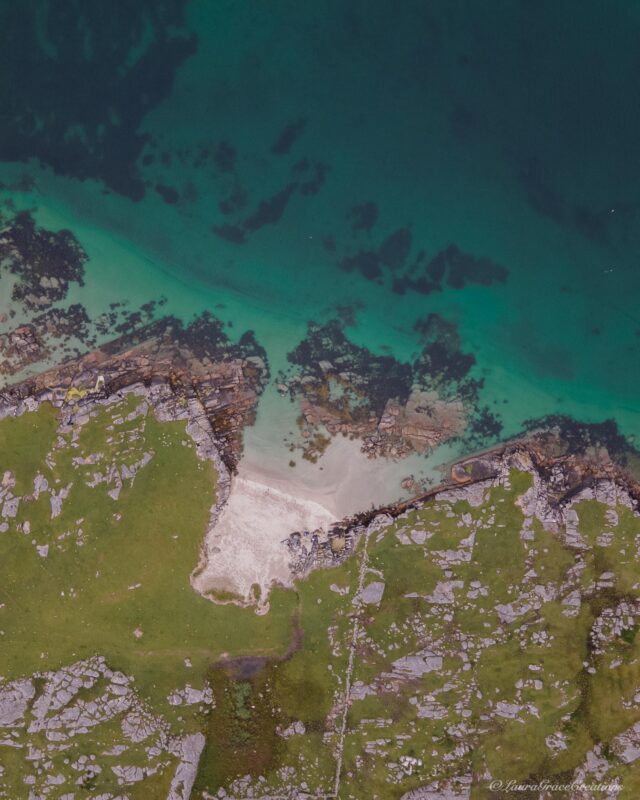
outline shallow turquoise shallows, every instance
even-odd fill
[[[90,254],[85,288],[71,290],[94,317],[125,296],[132,306],[166,295],[166,311],[187,318],[206,307],[228,323],[231,337],[251,328],[268,351],[273,375],[286,366],[286,355],[305,335],[307,322],[335,319],[339,307],[352,306],[356,322],[346,330],[354,342],[408,361],[420,348],[415,322],[434,312],[457,325],[463,351],[475,354],[474,375],[485,380],[480,397],[502,421],[501,438],[518,433],[526,420],[560,413],[588,423],[613,418],[627,437],[639,436],[640,272],[640,87],[640,5],[632,2],[474,2],[285,1],[257,2],[194,0],[185,6],[184,31],[197,34],[197,46],[176,67],[165,96],[140,114],[139,133],[149,136],[131,166],[145,186],[144,197],[135,200],[109,186],[109,175],[88,174],[84,181],[53,163],[43,145],[32,160],[17,162],[5,148],[0,177],[7,186],[26,170],[36,183],[29,192],[5,191],[19,207],[33,207],[42,226],[70,228]],[[430,261],[451,245],[467,256],[507,269],[506,281],[468,279],[427,292],[411,283],[411,264]],[[267,391],[249,446],[268,448],[281,465],[289,460],[281,439],[290,421],[274,393]],[[375,252],[397,232],[378,276],[353,256]],[[430,467],[457,454],[449,449],[429,459]]]

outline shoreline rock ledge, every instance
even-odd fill
[[[179,320],[168,317],[146,326],[134,334],[122,337],[86,354],[4,388],[0,393],[0,417],[20,412],[21,404],[48,401],[58,408],[68,404],[79,411],[98,401],[115,395],[136,384],[152,389],[159,386],[166,386],[175,401],[165,409],[166,419],[185,417],[181,412],[191,400],[197,400],[211,429],[222,462],[231,474],[235,474],[242,451],[242,434],[244,427],[254,421],[257,401],[269,377],[269,369],[266,354],[250,332],[243,335],[238,344],[230,342],[222,332],[220,321],[205,313],[185,328]]]

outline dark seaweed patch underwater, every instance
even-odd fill
[[[102,292],[114,303],[127,300],[157,316],[160,298],[167,297],[166,312],[185,319],[227,303],[230,323],[253,331],[278,371],[301,344],[308,321],[328,325],[339,308],[350,308],[355,345],[369,351],[362,368],[392,359],[406,371],[424,349],[422,321],[437,318],[456,328],[459,344],[451,351],[446,334],[431,335],[429,359],[450,359],[439,371],[461,368],[459,353],[474,354],[466,380],[477,395],[475,426],[461,441],[477,447],[521,430],[526,419],[563,415],[591,425],[613,418],[624,436],[640,434],[635,399],[640,391],[637,251],[640,242],[638,56],[640,18],[634,5],[516,0],[506,6],[459,0],[304,4],[283,0],[265,5],[187,0],[116,2],[26,0],[22,3],[0,2],[0,189],[11,214],[28,211],[61,242],[65,228],[86,256],[84,325],[94,325],[91,336],[108,337],[109,307],[95,308]],[[142,253],[153,277],[134,290],[136,268],[102,247],[88,247],[95,228]],[[60,306],[83,299],[51,290]]]

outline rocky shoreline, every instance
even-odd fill
[[[315,569],[339,564],[353,554],[359,540],[371,524],[385,517],[390,522],[435,499],[468,500],[474,504],[485,488],[505,480],[512,468],[533,474],[538,514],[543,524],[551,530],[559,530],[566,522],[566,511],[577,499],[598,499],[610,505],[621,491],[624,495],[626,504],[636,512],[640,509],[640,484],[627,470],[611,461],[605,449],[596,453],[572,452],[556,431],[541,431],[504,444],[477,455],[456,461],[449,466],[449,477],[440,484],[412,498],[357,514],[340,521],[324,535],[320,531],[292,533],[286,543],[291,555],[292,572],[300,578]]]
[[[254,420],[256,402],[270,374],[264,353],[249,335],[237,346],[223,338],[218,321],[206,314],[186,328],[171,318],[162,319],[90,353],[22,381],[0,392],[0,416],[17,415],[47,401],[71,415],[87,415],[92,405],[131,391],[145,395],[160,421],[188,420],[187,431],[195,442],[199,458],[212,461],[217,474],[216,499],[202,543],[199,562],[191,577],[194,588],[217,602],[256,603],[250,598],[221,599],[203,589],[202,581],[211,553],[217,553],[213,533],[229,499],[232,482],[242,451],[242,430]],[[511,466],[532,473],[546,514],[546,522],[554,528],[562,524],[563,512],[575,496],[602,491],[602,486],[618,486],[626,492],[635,510],[640,502],[640,486],[626,469],[612,461],[605,447],[579,447],[563,438],[562,431],[540,430],[450,465],[448,478],[439,485],[406,500],[356,514],[316,530],[294,530],[273,546],[285,548],[292,581],[315,569],[335,565],[349,557],[371,522],[382,517],[392,520],[438,497],[466,499],[482,488],[504,479]],[[263,612],[269,607],[264,594],[258,608]],[[273,581],[282,582],[281,569]]]
[[[218,329],[213,319],[205,317],[185,329],[169,319],[146,327],[134,337],[128,336],[99,349],[9,387],[0,393],[0,419],[34,410],[42,403],[49,403],[59,410],[64,424],[85,421],[96,406],[109,404],[129,393],[144,396],[160,422],[187,421],[186,432],[194,441],[198,459],[212,462],[216,475],[216,497],[201,544],[198,562],[190,577],[195,591],[201,591],[197,580],[207,565],[213,532],[229,497],[232,479],[242,452],[242,434],[245,426],[253,420],[258,397],[268,376],[266,361],[250,339],[239,345],[217,342],[212,336]],[[210,593],[200,592],[212,600]]]
[[[250,334],[236,346],[222,335],[220,323],[209,315],[203,315],[185,328],[178,320],[167,318],[143,327],[134,335],[127,335],[100,348],[10,386],[0,392],[0,412],[13,408],[29,398],[36,402],[48,400],[57,406],[72,404],[80,408],[123,391],[138,383],[148,388],[166,386],[175,399],[175,406],[185,407],[193,399],[199,402],[217,443],[223,463],[230,472],[235,472],[242,450],[242,431],[254,418],[256,403],[269,374],[266,356]]]

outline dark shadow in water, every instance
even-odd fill
[[[146,191],[135,164],[148,138],[138,131],[144,116],[170,94],[176,70],[196,49],[197,37],[186,30],[184,16],[187,0],[112,0],[108,3],[71,0],[60,2],[21,1],[0,3],[0,30],[2,34],[2,80],[0,84],[0,106],[3,115],[0,130],[0,160],[25,161],[33,157],[52,167],[56,173],[81,179],[101,179],[109,188],[138,201]]]
[[[306,126],[306,121],[303,117],[291,122],[284,128],[271,148],[271,154],[279,156],[288,154],[294,144],[302,134]]]

